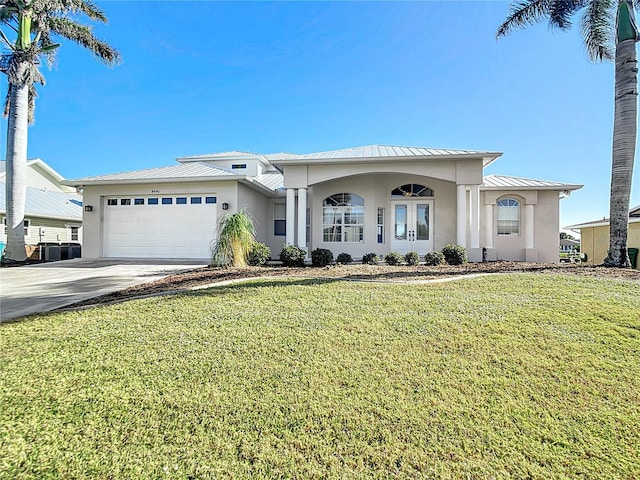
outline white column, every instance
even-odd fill
[[[286,193],[286,245],[293,245],[295,241],[295,189],[291,188],[287,188]]]
[[[485,245],[483,245],[487,248],[493,248],[493,204],[489,204],[484,207],[485,213]]]
[[[307,193],[307,188],[299,188],[298,191],[298,236],[297,234],[298,244],[297,242],[298,247],[305,249],[306,247],[306,215]]]
[[[456,244],[466,247],[466,226],[467,222],[466,218],[467,214],[466,201],[466,185],[462,185],[458,184],[457,187],[457,240]]]
[[[470,243],[470,248],[480,248],[480,222],[479,185],[471,185],[470,190],[470,204],[471,202],[470,211],[471,220]]]
[[[525,234],[525,249],[534,249],[534,204],[527,204],[525,208],[526,221]]]

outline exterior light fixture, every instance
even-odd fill
[[[93,210],[93,206],[91,205],[85,205],[84,207],[84,211],[87,212],[92,212]]]
[[[229,208],[229,204],[227,202],[223,202],[225,203],[222,203],[222,209],[224,210],[228,210]]]

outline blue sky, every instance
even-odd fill
[[[613,108],[613,64],[591,64],[582,45],[578,24],[571,33],[556,31],[542,25],[522,30],[496,42],[495,31],[508,12],[509,3],[500,1],[436,2],[271,2],[98,1],[109,17],[109,25],[96,27],[97,34],[120,49],[124,63],[110,70],[73,44],[62,45],[53,70],[43,69],[48,83],[39,89],[35,124],[30,130],[29,157],[41,157],[67,178],[170,165],[176,157],[232,150],[306,153],[373,144],[403,145],[501,151],[505,153],[485,172],[585,184],[584,188],[561,202],[561,226],[608,216]],[[640,204],[640,176],[636,165],[631,205]],[[2,121],[0,155],[6,154],[6,121]],[[6,91],[6,78],[1,76],[1,90]]]

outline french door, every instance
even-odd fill
[[[410,251],[416,251],[421,255],[433,249],[433,201],[418,200],[412,201],[401,200],[391,202],[392,217],[391,250],[399,252],[404,254]]]

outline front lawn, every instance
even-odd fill
[[[325,280],[261,280],[182,295],[146,299],[83,311],[38,316],[0,327],[0,478],[563,478],[637,478],[640,471],[640,283],[557,275],[511,274],[430,285],[384,285]]]

